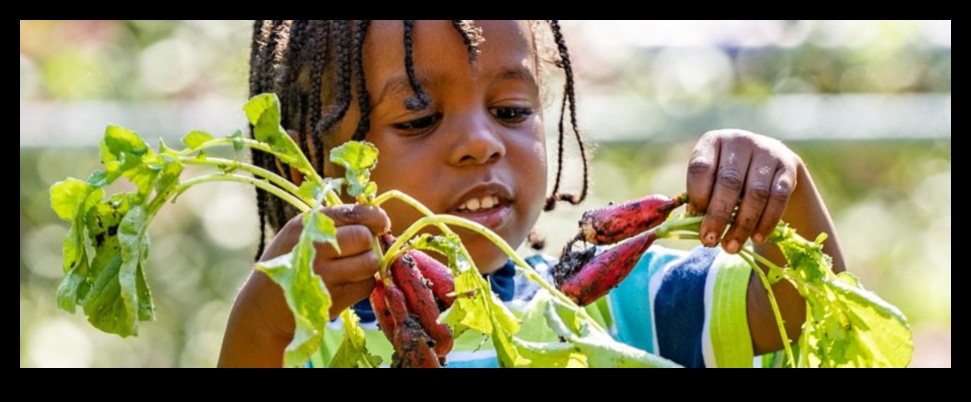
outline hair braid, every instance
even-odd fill
[[[266,34],[266,43],[261,52],[262,62],[261,83],[261,92],[272,90],[273,84],[275,51],[280,32],[283,26],[283,20],[273,20],[269,26]]]
[[[281,123],[284,127],[295,127],[298,134],[296,141],[303,154],[307,155],[312,167],[316,161],[316,154],[309,141],[312,135],[307,131],[306,116],[306,96],[299,90],[299,86],[290,84],[299,80],[299,74],[305,68],[308,48],[312,52],[315,47],[313,42],[307,43],[304,33],[308,27],[308,20],[295,20],[290,23],[288,39],[280,66],[281,72],[276,86],[276,90],[282,99],[282,107],[284,111]]]
[[[357,26],[354,39],[354,73],[357,77],[358,102],[360,113],[359,122],[352,139],[356,141],[360,141],[364,140],[370,128],[370,114],[371,110],[370,99],[366,84],[366,79],[363,66],[364,50],[363,48],[366,36],[366,32],[370,24],[370,20],[359,20]]]
[[[309,100],[309,108],[307,112],[309,120],[309,131],[303,141],[309,149],[308,143],[312,139],[315,145],[319,146],[321,137],[319,126],[323,110],[321,98],[322,94],[321,90],[323,73],[327,62],[327,54],[326,50],[328,39],[328,25],[318,20],[308,24],[309,35],[307,42],[309,51],[312,55],[310,59],[310,78],[311,86]],[[322,174],[324,164],[323,157],[318,157],[314,151],[315,160],[310,163],[317,163],[318,168]],[[317,50],[321,48],[326,49],[323,51]]]
[[[577,123],[576,116],[576,107],[574,77],[568,51],[557,20],[550,20],[549,24],[560,55],[558,66],[563,69],[566,77],[566,82],[564,86],[564,95],[559,123],[559,139],[558,168],[553,191],[547,200],[544,210],[549,211],[553,209],[556,201],[567,201],[576,206],[585,199],[588,191],[589,184],[587,156]],[[583,164],[583,183],[580,195],[570,194],[559,194],[559,189],[562,167],[562,159],[564,135],[563,123],[565,115],[565,107],[569,105],[571,126],[577,141]]]
[[[263,27],[265,24],[265,20],[255,20],[253,26],[253,31],[250,60],[250,95],[251,97],[261,93],[262,89],[260,76],[263,71],[263,64],[264,60],[261,56],[265,44],[263,40]],[[256,189],[256,198],[258,209],[259,226],[260,230],[258,249],[255,256],[255,261],[260,258],[265,248],[266,236],[267,201],[266,203],[267,194],[262,189]],[[264,154],[253,149],[251,152],[253,162],[258,165],[264,165]],[[252,134],[252,125],[250,125],[250,130]]]
[[[407,75],[414,94],[406,99],[405,103],[405,107],[410,110],[422,110],[428,107],[430,100],[427,94],[421,88],[414,70],[413,49],[413,36],[414,20],[403,20],[404,30],[405,67]]]
[[[351,54],[352,36],[349,23],[345,21],[336,21],[328,24],[334,44],[334,75],[336,86],[336,109],[325,114],[323,110],[315,111],[321,114],[321,121],[315,127],[315,140],[322,140],[322,135],[327,132],[344,117],[349,108],[352,97],[351,86],[351,65],[352,59]],[[313,96],[320,96],[320,92],[312,92]]]
[[[474,26],[471,20],[452,20],[452,24],[455,30],[460,34],[467,49],[470,64],[475,64],[479,52],[478,45],[484,41],[482,34],[482,29]]]

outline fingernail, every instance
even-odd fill
[[[710,247],[714,246],[716,243],[716,235],[712,232],[708,232],[705,236],[705,244]]]
[[[753,236],[753,240],[758,243],[762,243],[765,239],[764,235],[758,233]]]
[[[730,253],[737,253],[739,250],[739,242],[734,239],[730,241],[729,242],[726,248]]]

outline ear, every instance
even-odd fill
[[[300,187],[304,179],[304,175],[296,169],[291,166],[288,166],[289,176],[291,182]],[[291,138],[295,142],[299,145],[300,137],[298,132],[294,130],[287,130],[287,133]],[[307,145],[311,154],[315,154],[312,138],[307,137]],[[308,158],[313,166],[315,160],[315,155],[308,155]],[[283,171],[282,164],[281,166],[278,158],[276,162],[280,171]]]

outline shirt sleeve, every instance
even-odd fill
[[[662,356],[687,367],[753,367],[753,352],[746,311],[747,289],[751,270],[744,260],[715,248],[698,247],[690,251],[676,250],[655,246],[645,253],[627,279],[605,298],[612,320],[610,329],[617,340]]]

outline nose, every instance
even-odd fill
[[[478,165],[492,163],[501,159],[506,155],[506,149],[500,133],[494,127],[490,127],[488,120],[480,117],[464,116],[456,122],[452,137],[453,138],[450,157],[450,163],[456,166]]]

